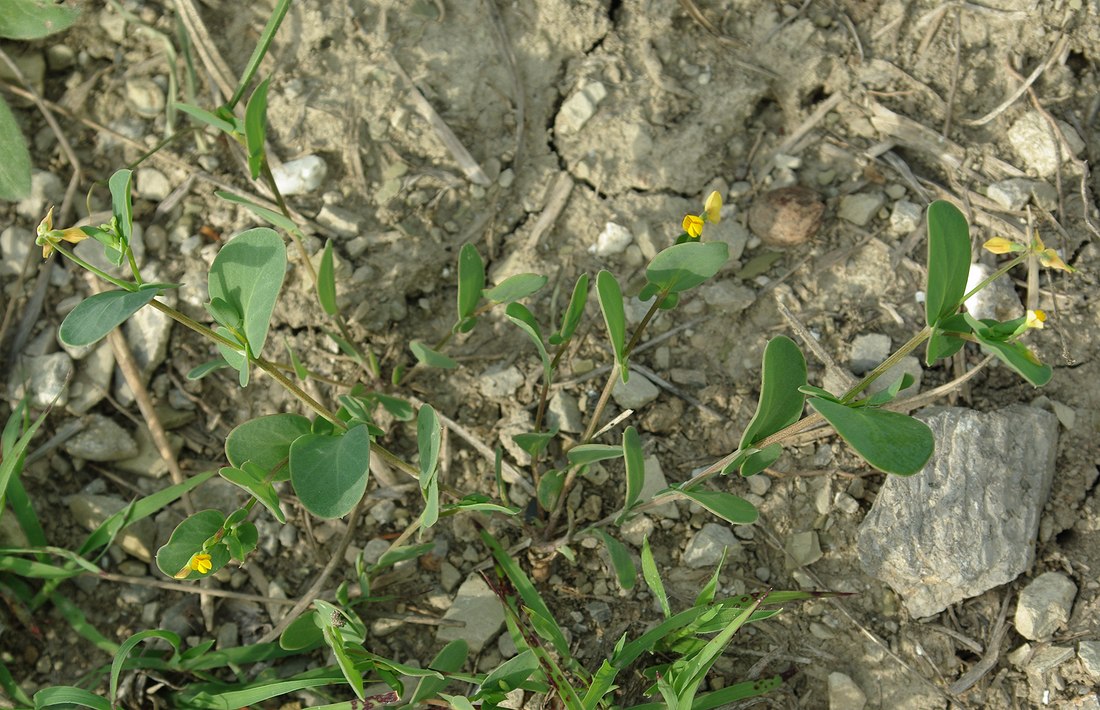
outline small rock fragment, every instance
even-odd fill
[[[351,211],[336,205],[325,204],[321,209],[316,218],[319,224],[330,229],[339,236],[347,238],[359,235],[361,230],[360,217]]]
[[[1078,646],[1077,655],[1084,669],[1095,681],[1100,682],[1100,641],[1081,641]]]
[[[575,92],[563,102],[556,121],[558,131],[565,134],[578,132],[594,114],[599,104],[607,94],[607,89],[601,82],[595,81],[587,84]]]
[[[809,565],[821,559],[823,555],[816,531],[809,530],[795,533],[789,537],[785,546],[788,557],[787,562],[790,569]]]
[[[158,202],[163,200],[171,193],[172,185],[166,176],[160,171],[155,168],[146,167],[138,169],[135,173],[135,190],[138,196],[148,200]]]
[[[272,168],[272,174],[279,190],[284,196],[306,194],[319,188],[327,173],[327,165],[321,156],[314,155],[308,155],[298,159],[288,161],[279,166]]]
[[[570,394],[560,389],[555,391],[548,402],[547,411],[547,420],[551,427],[557,427],[559,431],[570,433],[581,433],[583,429],[583,419],[576,398]]]
[[[874,217],[885,202],[885,196],[877,192],[864,192],[847,195],[841,198],[837,216],[861,227],[866,226]]]
[[[894,205],[889,220],[889,232],[898,235],[904,235],[912,233],[920,226],[922,213],[921,205],[905,200],[898,200]]]
[[[1004,321],[1024,315],[1024,308],[1011,282],[1005,278],[998,278],[966,300],[964,304],[968,313],[977,319],[993,319]],[[970,291],[993,272],[992,268],[982,263],[972,263],[967,279],[966,292]]]
[[[479,389],[486,398],[493,400],[500,400],[511,397],[519,386],[523,384],[525,378],[516,366],[510,365],[502,368],[498,365],[489,368],[479,377]]]
[[[636,372],[632,372],[628,382],[624,383],[618,378],[612,392],[612,396],[616,403],[624,409],[632,409],[636,410],[655,400],[659,394],[658,388],[642,375]]]
[[[683,563],[692,568],[707,568],[715,566],[722,559],[724,551],[728,548],[726,555],[741,552],[742,546],[728,526],[716,523],[707,523],[697,532],[691,538],[686,547],[682,557]]]
[[[1032,187],[1032,181],[1024,178],[1012,178],[990,184],[987,190],[987,196],[1006,210],[1018,211],[1022,209],[1030,199]]]
[[[89,531],[95,530],[104,520],[128,506],[127,502],[113,496],[93,495],[82,493],[67,498],[66,502],[75,520]],[[121,530],[115,540],[121,549],[147,563],[152,561],[155,548],[156,526],[152,519],[145,518],[132,523]]]
[[[787,248],[804,244],[813,238],[820,226],[825,207],[815,192],[802,186],[793,186],[773,190],[762,195],[753,202],[748,212],[748,227],[765,244],[772,247]]]
[[[839,672],[831,672],[828,677],[828,694],[830,710],[861,710],[865,707],[867,700],[866,696],[856,683],[847,675]]]
[[[1059,572],[1048,572],[1038,576],[1025,587],[1020,594],[1014,619],[1016,628],[1021,635],[1030,640],[1043,640],[1049,637],[1062,625],[1068,621],[1074,599],[1078,590],[1074,582]]]
[[[1053,175],[1060,167],[1059,156],[1063,159],[1069,158],[1064,148],[1060,149],[1052,127],[1040,113],[1032,111],[1025,114],[1010,127],[1007,134],[1008,140],[1016,152],[1028,167],[1041,176]],[[1055,122],[1069,145],[1070,152],[1075,156],[1081,153],[1086,146],[1074,128],[1063,121],[1056,119]]]
[[[639,495],[639,500],[644,502],[650,500],[659,492],[669,487],[659,459],[655,456],[647,456],[644,460],[644,476],[642,488]],[[664,517],[674,521],[680,518],[679,510],[674,502],[670,501],[654,508],[650,514]]]
[[[155,118],[163,112],[165,107],[165,93],[156,82],[151,79],[142,77],[128,79],[125,88],[126,98],[131,108],[140,116],[146,118]]]
[[[87,423],[84,429],[63,444],[64,450],[72,456],[89,461],[104,462],[115,461],[132,457],[138,454],[138,446],[129,433],[111,419],[99,414],[88,415]]]
[[[862,375],[873,369],[884,361],[890,355],[891,341],[888,335],[882,334],[863,334],[856,337],[852,342],[849,360],[849,366],[854,375]]]
[[[612,222],[607,222],[597,238],[597,243],[590,248],[590,252],[594,253],[599,256],[609,256],[622,253],[633,242],[634,238],[632,234],[627,228]]]
[[[31,357],[25,356],[19,359],[17,366],[12,368],[9,376],[8,391],[12,399],[21,398],[28,391],[30,395],[30,403],[34,408],[43,409],[55,401],[60,406],[64,406],[68,400],[68,378],[72,373],[74,364],[66,352],[57,352],[51,354]]]
[[[27,197],[19,201],[16,205],[16,213],[36,226],[46,215],[47,211],[51,205],[60,206],[64,196],[65,187],[60,178],[51,172],[34,170],[31,176],[31,190]]]
[[[476,574],[467,578],[459,588],[453,603],[444,616],[445,621],[463,622],[465,626],[440,626],[436,635],[437,640],[444,643],[460,639],[465,639],[472,653],[478,653],[497,634],[504,623],[504,615],[499,599],[482,578]]]

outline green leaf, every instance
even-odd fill
[[[461,639],[456,639],[447,644],[435,657],[429,665],[431,669],[447,674],[455,673],[461,670],[467,659],[469,650],[467,642]],[[433,698],[451,682],[447,679],[441,679],[425,676],[421,680],[408,701],[409,705],[414,707],[428,699]]]
[[[513,441],[523,450],[533,457],[537,457],[553,439],[556,435],[558,431],[520,433],[512,436]]]
[[[928,249],[927,267],[928,275],[925,306],[927,324],[934,327],[940,320],[955,314],[965,293],[969,270],[971,245],[968,224],[963,214],[950,202],[938,200],[930,205],[927,211]]]
[[[567,458],[570,464],[575,465],[584,465],[604,460],[618,458],[623,456],[623,446],[598,444],[583,444],[574,447],[567,452]]]
[[[634,587],[637,573],[632,556],[624,544],[610,535],[601,528],[597,528],[594,532],[601,538],[608,550],[620,587],[625,590],[630,590]]]
[[[927,343],[926,356],[926,365],[931,366],[941,359],[950,357],[963,348],[966,341],[952,334],[940,326],[934,326]]]
[[[123,669],[123,665],[130,653],[137,644],[149,638],[157,638],[168,642],[173,648],[175,655],[179,653],[180,641],[178,634],[164,629],[152,629],[139,632],[132,635],[120,645],[119,649],[112,662],[109,687],[109,696],[112,707],[117,699],[118,680]]]
[[[393,566],[402,561],[417,558],[431,552],[434,548],[434,543],[429,542],[416,545],[397,547],[384,553],[372,567],[372,571],[376,572],[387,567]]]
[[[90,708],[94,710],[112,710],[111,704],[107,700],[81,688],[69,686],[55,686],[42,689],[34,694],[34,708],[37,709],[58,706],[64,706],[67,710],[75,705]]]
[[[557,504],[558,498],[564,485],[564,471],[556,470],[549,470],[544,473],[539,480],[537,491],[537,496],[539,504],[543,510],[554,510]]]
[[[243,197],[226,191],[215,191],[215,195],[229,202],[241,205],[258,216],[275,226],[289,232],[300,233],[295,223],[280,213],[262,206]]]
[[[887,473],[902,475],[911,475],[921,470],[930,458],[934,448],[934,441],[931,430],[922,422],[900,413],[869,407],[853,407],[813,397],[809,401],[811,406],[829,422],[849,446],[872,466]]]
[[[681,493],[716,515],[734,524],[752,524],[758,519],[758,512],[751,503],[735,495],[729,493],[696,489],[681,489]]]
[[[291,444],[297,439],[311,433],[311,424],[309,419],[300,415],[288,413],[258,417],[242,423],[230,431],[225,441],[225,450],[228,461],[236,468],[242,468],[245,463],[249,461],[265,471],[270,471],[280,464],[288,461]],[[285,480],[290,473],[284,466],[283,475],[273,480]]]
[[[248,162],[252,179],[256,180],[260,175],[265,161],[265,146],[267,119],[267,95],[270,79],[266,79],[257,86],[246,105],[245,116],[245,132],[246,146],[248,153]]]
[[[767,343],[763,355],[761,393],[755,414],[743,434],[739,447],[744,449],[798,421],[804,409],[804,395],[798,389],[807,384],[807,372],[805,358],[794,341],[785,336],[777,336]]]
[[[227,103],[228,109],[232,109],[240,101],[258,69],[287,13],[292,0],[277,0],[271,10],[264,28],[244,70],[241,75],[233,95]]]
[[[280,236],[269,228],[261,227],[240,233],[223,246],[210,267],[208,282],[208,292],[211,299],[220,298],[235,307],[243,316],[243,332],[252,355],[259,358],[265,343],[273,311],[285,276],[287,261],[285,244]]]
[[[457,305],[458,321],[461,322],[473,315],[480,300],[485,284],[485,271],[484,264],[476,248],[471,244],[467,243],[460,249],[458,268],[458,300]]]
[[[505,311],[506,316],[516,325],[524,331],[536,346],[543,369],[544,382],[548,384],[552,381],[551,361],[543,341],[541,331],[536,320],[531,312],[522,304],[513,302],[508,304]]]
[[[0,165],[5,166],[0,172],[0,200],[16,201],[24,198],[29,194],[31,186],[31,167],[29,154],[19,126],[5,101],[0,96]],[[6,11],[0,5],[0,14]]]
[[[437,476],[437,471],[441,442],[441,426],[435,410],[426,403],[420,409],[417,420],[417,439],[419,455],[420,487],[426,502],[421,524],[425,528],[429,528],[437,522],[439,511],[439,494]]]
[[[60,327],[58,334],[60,340],[69,346],[85,346],[97,342],[141,308],[150,302],[158,293],[154,290],[129,291],[121,290],[103,292],[92,296],[79,303],[66,317]]]
[[[38,39],[65,30],[74,23],[80,12],[74,8],[56,4],[48,0],[4,0],[0,5],[0,37],[17,40],[29,40]]]
[[[324,638],[321,629],[315,618],[320,613],[315,611],[300,616],[296,619],[284,630],[279,639],[279,646],[285,650],[292,651],[303,650],[321,642]]]
[[[307,369],[302,363],[291,346],[289,339],[284,334],[283,341],[287,351],[289,360],[297,378],[305,382],[309,377],[309,373]]]
[[[291,482],[302,504],[315,515],[322,518],[339,518],[350,512],[364,494],[368,480],[371,439],[365,425],[358,425],[338,436],[311,434],[300,437],[291,444],[289,457]]]
[[[132,220],[133,222],[131,193],[132,187],[132,171],[128,169],[121,169],[113,173],[108,182],[110,192],[112,196],[112,213],[117,222],[118,235],[122,238],[124,247],[130,243],[132,232]]]
[[[998,332],[997,326],[1005,325],[994,322],[992,324],[983,321],[979,321],[968,314],[963,314],[972,328],[975,336],[979,341],[983,350],[994,355],[1010,368],[1034,386],[1039,387],[1048,383],[1052,376],[1052,368],[1048,365],[1042,364],[1030,349],[1020,341],[1004,341],[1004,335]]]
[[[782,445],[777,442],[769,445],[746,456],[744,460],[739,467],[741,476],[746,477],[758,474],[774,463],[780,456],[782,452]]]
[[[715,275],[728,260],[728,245],[723,242],[687,242],[669,247],[657,254],[647,268],[646,275],[649,282],[657,286],[659,290],[672,294],[681,292],[697,286]]]
[[[234,124],[217,116],[217,115],[202,108],[191,104],[176,102],[175,106],[177,109],[191,116],[200,122],[216,129],[228,135],[232,135],[236,132],[237,128]]]
[[[511,276],[493,288],[484,290],[483,295],[486,299],[495,303],[511,303],[531,295],[541,289],[548,280],[546,276],[530,273],[524,273]]]
[[[551,345],[558,345],[570,339],[578,326],[583,315],[587,301],[588,293],[589,277],[587,273],[582,273],[576,283],[569,303],[562,317],[561,326],[557,333],[550,336],[549,341]]]
[[[699,607],[709,607],[712,603],[715,597],[716,592],[721,570],[726,560],[729,549],[726,545],[722,550],[720,558],[716,566],[714,571],[695,599],[694,606]],[[706,616],[700,622],[705,622]],[[707,616],[713,616],[712,613]]]
[[[473,699],[478,699],[490,692],[509,692],[521,686],[540,666],[538,658],[532,650],[528,649],[501,664],[485,677]]]
[[[266,470],[249,460],[243,464],[243,468],[223,467],[219,469],[219,474],[226,480],[242,488],[255,496],[258,501],[266,507],[281,524],[286,524],[286,519],[279,503],[278,495],[271,483],[266,481]]]
[[[430,348],[417,340],[413,340],[409,342],[409,347],[417,361],[425,366],[443,369],[456,369],[457,363],[451,358]]]
[[[623,515],[627,514],[638,501],[645,479],[644,459],[641,441],[636,429],[632,426],[628,426],[624,431],[622,449],[625,455],[626,482]]]
[[[513,516],[520,512],[520,508],[509,507],[491,502],[489,498],[485,496],[476,494],[470,494],[455,503],[449,504],[444,506],[441,515],[453,515],[459,512],[468,511],[495,512]]]
[[[410,421],[415,417],[413,408],[407,400],[377,392],[373,392],[370,396],[377,400],[378,403],[398,421]]]
[[[168,542],[157,551],[156,560],[159,569],[167,576],[174,577],[187,567],[193,555],[202,552],[203,544],[221,529],[225,516],[219,511],[211,509],[196,513],[180,523],[173,532]],[[216,572],[229,561],[229,553],[225,545],[216,545],[207,551],[211,556],[212,568],[204,575],[190,569],[184,579],[205,578]]]
[[[597,294],[616,361],[620,368],[624,383],[627,379],[626,356],[625,350],[626,342],[626,320],[622,294],[619,284],[611,273],[602,269],[596,276]]]
[[[659,603],[666,619],[671,617],[671,608],[650,545],[646,536],[643,540],[641,559],[643,578]]]
[[[327,314],[331,316],[338,314],[336,298],[336,287],[334,270],[332,241],[328,240],[323,251],[318,272],[317,290],[318,300]]]
[[[339,667],[348,683],[352,688],[359,699],[363,700],[365,693],[363,674],[356,668],[355,663],[349,655],[343,638],[338,629],[325,625],[322,629],[322,636],[331,649]]]

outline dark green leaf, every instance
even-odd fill
[[[0,4],[0,37],[17,40],[29,40],[38,39],[66,29],[74,23],[80,12],[75,8],[56,4],[48,0],[3,0]]]
[[[412,406],[406,400],[381,393],[375,392],[370,395],[375,398],[383,408],[399,421],[411,421],[414,417],[414,411]]]
[[[756,411],[741,439],[740,448],[745,449],[799,420],[804,408],[804,395],[798,390],[807,383],[806,362],[800,350],[793,340],[784,336],[777,336],[767,343],[763,355],[761,393]]]
[[[19,126],[5,101],[0,96],[0,165],[5,166],[0,172],[0,200],[15,201],[23,199],[29,194],[31,186],[31,167],[29,154]],[[0,16],[5,11],[0,2]]]
[[[778,459],[782,452],[782,446],[778,443],[773,443],[748,455],[740,465],[740,475],[746,477],[758,474],[774,463]]]
[[[225,441],[225,450],[227,458],[234,467],[241,468],[245,462],[250,461],[265,471],[270,471],[283,462],[286,474],[285,464],[288,458],[291,444],[300,437],[311,433],[310,420],[300,415],[289,413],[282,413],[254,418],[239,425],[230,431]],[[284,475],[274,480],[284,480],[288,476]]]
[[[563,314],[561,326],[558,332],[550,337],[550,343],[555,346],[570,339],[573,335],[583,315],[587,301],[588,293],[589,277],[587,273],[582,273],[576,283],[568,306]]]
[[[269,228],[254,228],[238,234],[222,247],[210,267],[208,282],[208,292],[211,299],[220,298],[233,306],[243,316],[243,332],[252,355],[259,357],[265,343],[273,310],[285,276],[287,260],[285,244],[280,236]]]
[[[187,567],[193,555],[202,552],[203,544],[221,529],[225,516],[219,511],[211,509],[196,513],[183,521],[177,526],[167,543],[158,550],[156,560],[159,569],[167,576],[174,577]],[[210,549],[212,567],[205,575],[189,569],[185,578],[190,579],[206,578],[216,572],[229,561],[229,552],[225,546],[219,544]]]
[[[666,592],[647,537],[643,539],[641,558],[643,578],[658,601],[666,619],[671,616],[671,609]]]
[[[285,650],[294,651],[305,649],[321,642],[323,638],[321,627],[317,624],[316,616],[319,612],[306,613],[296,619],[284,630],[279,639],[279,646]]]
[[[548,384],[552,381],[551,361],[546,349],[538,323],[531,312],[521,303],[509,303],[505,311],[506,316],[515,324],[524,331],[536,346],[543,369],[544,382]]]
[[[513,441],[523,450],[533,457],[537,457],[553,439],[557,435],[557,430],[546,432],[534,432],[517,434],[512,436]]]
[[[511,276],[493,288],[484,290],[483,295],[486,299],[495,303],[510,303],[526,297],[540,290],[547,283],[547,277],[530,273],[524,273]]]
[[[625,359],[626,334],[626,320],[622,294],[619,284],[611,273],[602,269],[596,276],[597,294],[609,336],[616,362],[620,367],[625,381],[627,374]]]
[[[471,244],[467,243],[460,249],[458,269],[458,302],[457,306],[458,320],[460,322],[472,316],[480,300],[485,283],[485,273],[484,264],[476,248]]]
[[[453,369],[457,367],[457,363],[449,357],[430,348],[417,340],[413,340],[409,342],[409,348],[420,363],[426,366],[442,369]]]
[[[478,699],[487,693],[501,691],[506,693],[517,688],[535,672],[539,669],[539,661],[534,652],[528,649],[501,664],[486,676],[474,698]]]
[[[645,476],[644,459],[641,441],[636,429],[632,426],[628,426],[624,431],[622,449],[625,455],[626,482],[625,491],[625,499],[623,509],[624,515],[630,511],[638,501],[642,489],[644,485]]]
[[[386,551],[372,567],[372,571],[378,571],[387,567],[395,565],[400,562],[405,560],[417,558],[431,552],[434,548],[434,543],[424,543],[416,545],[398,547],[392,550]]]
[[[279,503],[278,495],[271,483],[266,481],[265,473],[262,468],[251,462],[246,462],[243,468],[224,467],[219,470],[219,474],[226,480],[246,490],[268,509],[281,524],[286,524],[286,519]]]
[[[962,212],[948,201],[938,200],[930,205],[927,211],[928,245],[927,269],[928,273],[927,290],[925,305],[927,325],[934,327],[940,320],[955,314],[965,293],[971,254],[971,247],[968,224]]]
[[[543,510],[554,510],[555,508],[564,483],[564,472],[557,470],[549,470],[543,474],[538,483],[537,494],[538,501]]]
[[[461,670],[464,665],[468,655],[468,643],[461,639],[457,639],[447,644],[435,657],[429,665],[429,668],[448,674],[455,673]],[[414,707],[426,700],[433,698],[448,685],[450,681],[446,679],[441,680],[431,677],[425,677],[420,680],[419,684],[408,701],[409,705]]]
[[[67,710],[75,706],[91,708],[95,710],[112,710],[111,704],[105,699],[86,690],[70,686],[54,686],[41,689],[34,696],[34,710],[47,707],[62,706]]]
[[[570,464],[577,465],[582,465],[604,460],[618,458],[623,456],[623,451],[622,446],[598,444],[583,444],[574,447],[567,452],[567,458]]]
[[[735,495],[729,493],[696,489],[680,490],[686,496],[716,515],[734,524],[750,524],[756,521],[759,513],[751,503]]]
[[[1048,365],[1042,364],[1026,345],[1018,341],[1009,342],[1003,339],[1004,335],[997,330],[998,323],[991,325],[973,318],[968,314],[964,314],[983,350],[994,355],[1010,368],[1034,386],[1039,387],[1048,383],[1052,376],[1052,368]]]
[[[931,430],[922,422],[900,413],[869,407],[853,407],[813,397],[809,401],[812,407],[825,418],[852,449],[874,467],[885,472],[901,475],[911,475],[921,470],[927,462],[933,452],[934,442]]]
[[[624,544],[600,528],[594,530],[607,547],[620,587],[625,590],[633,589],[637,573],[632,556]]]
[[[319,267],[318,273],[317,290],[318,300],[327,314],[335,316],[338,312],[336,297],[336,287],[334,270],[332,241],[328,240],[325,245]]]
[[[91,296],[80,303],[68,314],[60,327],[58,336],[61,341],[70,346],[83,346],[92,344],[100,340],[156,296],[156,291],[150,290],[129,291],[119,290],[104,292]]]
[[[290,480],[303,506],[315,515],[322,518],[339,518],[351,511],[365,492],[369,472],[370,438],[367,427],[358,425],[337,436],[311,434],[299,437],[290,445]]]
[[[252,179],[259,179],[265,160],[265,145],[267,121],[267,95],[270,79],[266,79],[257,86],[247,103],[245,115],[245,132],[246,146],[248,153],[248,162]]]
[[[132,202],[131,198],[132,178],[132,171],[128,169],[121,169],[113,173],[108,182],[110,192],[112,196],[112,213],[117,222],[118,235],[122,238],[124,247],[129,244],[132,234]]]
[[[656,255],[646,270],[647,279],[661,291],[669,293],[678,293],[697,286],[716,274],[728,260],[728,245],[723,242],[685,242],[665,249]]]

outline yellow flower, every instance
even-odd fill
[[[211,570],[212,566],[211,555],[204,553],[198,553],[193,555],[189,563],[189,567],[193,570],[201,574],[205,574]]]
[[[703,230],[704,220],[702,217],[695,215],[685,215],[682,224],[683,231],[693,238],[699,238]]]
[[[1040,329],[1044,327],[1044,324],[1047,319],[1046,314],[1041,310],[1028,310],[1026,314],[1026,324],[1027,328],[1031,328]]]
[[[715,224],[719,223],[721,217],[722,199],[719,191],[712,191],[705,201],[705,212],[706,220]]]
[[[1018,251],[1022,251],[1026,248],[1022,245],[1002,237],[995,237],[988,240],[983,244],[983,248],[992,253],[997,254],[1001,254]]]
[[[1036,231],[1032,246],[1032,250],[1038,258],[1042,266],[1049,268],[1060,269],[1072,273],[1076,271],[1074,268],[1066,264],[1053,248],[1047,248]]]
[[[53,207],[51,207],[47,214],[37,227],[37,237],[36,242],[43,247],[43,259],[48,258],[54,249],[54,244],[60,240],[75,244],[87,238],[87,234],[77,227],[72,227],[62,230],[53,230]]]

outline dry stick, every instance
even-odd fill
[[[999,659],[1001,643],[1008,628],[1006,620],[1011,593],[1007,593],[1003,599],[996,623],[986,645],[986,654],[969,670],[948,686],[948,692],[954,695],[959,695],[965,692],[995,667]]]
[[[784,303],[784,298],[787,294],[777,291],[775,299],[776,306],[780,313],[787,321],[791,328],[815,357],[828,369],[832,370],[841,376],[843,388],[846,392],[856,384],[856,380],[842,367],[835,360],[820,344],[817,339],[790,310]]]
[[[218,597],[265,603],[270,603],[287,605],[294,604],[295,600],[278,598],[213,588],[208,589],[198,588],[193,585],[165,581],[144,577],[137,577],[101,571],[97,573],[87,572],[86,573],[108,581],[131,584],[187,593],[208,595],[212,597]]]
[[[192,38],[192,44],[224,99],[229,100],[234,94],[235,86],[232,78],[233,74],[218,51],[199,13],[191,0],[176,0],[178,14],[187,32]]]
[[[305,594],[296,602],[291,610],[275,625],[273,629],[256,642],[261,644],[275,641],[288,626],[311,605],[314,599],[318,598],[328,578],[339,564],[344,564],[343,557],[355,531],[361,513],[367,498],[364,494],[357,503],[351,514],[348,524],[335,550],[327,563]]]

